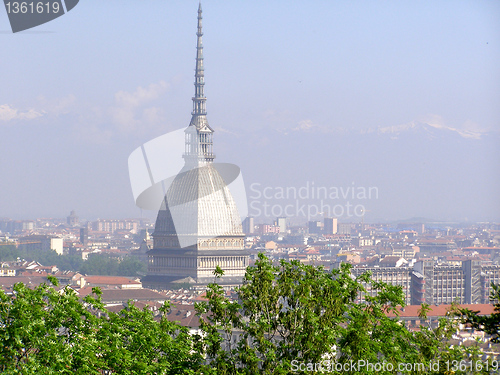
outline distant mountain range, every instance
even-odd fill
[[[436,137],[445,133],[443,132],[448,132],[455,133],[465,138],[477,139],[481,139],[482,136],[486,136],[489,134],[487,132],[476,130],[462,130],[451,127],[446,126],[435,123],[427,123],[414,121],[407,124],[379,128],[375,131],[382,134],[398,135],[407,132],[417,133],[420,132],[424,132],[431,137]]]
[[[338,129],[331,130],[312,126],[289,131],[271,130],[264,132],[251,131],[237,135],[226,132],[216,133],[216,145],[219,161],[231,161],[241,167],[247,187],[255,181],[265,186],[301,187],[308,182],[314,182],[316,186],[339,187],[353,186],[378,187],[379,198],[363,202],[367,207],[366,219],[385,217],[388,221],[415,216],[431,217],[437,220],[453,221],[476,220],[481,221],[500,220],[500,134],[496,132],[468,131],[422,122],[413,122],[408,124],[361,131]]]

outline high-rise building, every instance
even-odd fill
[[[467,304],[490,303],[489,297],[492,282],[498,284],[500,280],[500,265],[482,265],[480,261],[471,259],[462,261],[458,264],[441,264],[432,258],[418,261],[414,264],[413,268],[403,263],[399,264],[390,264],[392,258],[398,258],[389,256],[381,259],[380,263],[365,266],[355,266],[352,270],[353,275],[358,276],[370,270],[372,280],[382,281],[392,285],[400,285],[403,290],[406,304],[417,305],[424,303],[431,305],[449,304],[456,303]],[[375,296],[379,291],[371,288],[369,284],[364,284],[366,289],[360,296],[361,302],[366,295]]]
[[[185,140],[184,167],[174,179],[167,191],[158,214],[153,235],[153,249],[148,252],[148,274],[143,280],[144,285],[160,288],[167,287],[173,283],[189,284],[202,287],[215,280],[213,272],[217,266],[224,270],[224,276],[217,282],[227,287],[239,285],[249,264],[249,258],[244,246],[244,235],[239,214],[233,197],[223,178],[213,163],[214,158],[212,137],[214,130],[209,126],[206,115],[206,98],[204,94],[204,78],[202,34],[202,10],[200,4],[198,12],[197,47],[192,119],[185,131]]]
[[[255,230],[254,218],[249,216],[244,219],[242,224],[243,228],[243,232],[248,235],[250,234],[254,234]]]
[[[80,228],[80,243],[85,246],[87,246],[89,241],[89,238],[88,227],[86,226]]]
[[[63,239],[59,237],[51,235],[32,235],[28,236],[22,237],[18,239],[18,247],[29,254],[32,253],[55,251],[59,255],[63,255],[63,251],[64,247]]]
[[[34,221],[28,220],[19,221],[21,220],[14,220],[6,219],[4,220],[0,220],[0,232],[7,232],[11,234],[22,231],[29,231],[35,229],[36,226]]]
[[[482,299],[481,303],[489,303],[492,301],[490,300],[492,289],[492,283],[496,285],[500,284],[500,265],[496,264],[492,265],[485,265],[481,267],[481,293]]]
[[[279,228],[279,233],[286,233],[287,230],[286,219],[285,217],[280,217],[278,218],[277,219],[276,224]]]
[[[323,227],[323,223],[320,221],[310,221],[309,220],[308,225],[309,234],[317,234],[321,233]]]
[[[378,282],[384,282],[391,285],[401,285],[404,296],[406,305],[411,304],[412,269],[406,266],[396,267],[386,267],[378,265],[374,267],[356,267],[352,269],[353,275],[357,277],[367,272],[371,272],[371,279]],[[359,294],[359,301],[364,303],[366,295],[373,297],[377,295],[379,291],[377,288],[373,289],[371,283],[363,283],[365,290]]]
[[[127,230],[133,233],[137,233],[139,229],[140,224],[140,220],[136,219],[116,220],[106,220],[100,219],[91,223],[91,228],[95,231],[108,232],[112,233],[121,230]]]
[[[338,223],[338,231],[336,231],[340,234],[348,234],[350,235],[352,233],[354,225],[351,223]]]
[[[415,264],[412,276],[412,304],[419,304],[424,303],[437,305],[442,304],[450,304],[454,302],[471,304],[483,302],[483,294],[481,286],[481,265],[479,261],[473,260],[462,261],[460,265],[436,264],[434,260],[429,259],[420,261]]]
[[[337,219],[335,218],[324,218],[324,234],[332,235],[337,233]]]

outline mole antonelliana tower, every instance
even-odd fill
[[[244,248],[244,236],[238,209],[226,183],[213,162],[214,158],[212,137],[214,132],[208,123],[206,115],[206,98],[204,94],[204,74],[202,36],[202,11],[200,3],[198,11],[197,48],[192,118],[185,132],[184,166],[172,182],[166,193],[158,214],[153,235],[153,249],[148,252],[148,274],[143,280],[143,284],[154,287],[165,287],[172,283],[187,283],[202,286],[214,281],[213,270],[219,265],[225,272],[219,284],[230,286],[240,285],[249,261],[248,254]]]

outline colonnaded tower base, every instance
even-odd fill
[[[221,285],[228,288],[240,285],[249,262],[248,254],[244,248],[244,236],[238,210],[232,195],[214,160],[212,136],[214,131],[209,125],[206,116],[206,98],[204,94],[204,78],[202,32],[202,12],[200,4],[198,12],[197,46],[195,80],[195,92],[191,122],[185,131],[185,152],[182,156],[185,162],[184,166],[168,188],[158,214],[153,235],[154,242],[153,249],[148,252],[148,274],[142,281],[144,286],[160,289],[172,288],[190,285],[196,287],[205,288],[207,284],[215,281],[214,270],[218,265],[224,272],[224,276],[216,281]]]

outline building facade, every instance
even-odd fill
[[[335,218],[324,218],[324,233],[328,235],[332,235],[337,233],[338,220]]]
[[[405,302],[407,305],[411,304],[412,268],[404,266],[406,267],[367,267],[353,268],[352,272],[355,277],[359,276],[364,273],[369,272],[371,273],[371,279],[374,281],[388,283],[386,284],[401,286],[405,298]],[[378,291],[377,289],[372,289],[371,285],[364,283],[363,284],[367,292],[360,293],[360,301],[364,301],[366,295],[373,297],[377,295]]]
[[[204,94],[204,78],[202,34],[202,10],[200,5],[198,11],[197,45],[195,79],[195,91],[191,121],[185,132],[185,141],[184,166],[169,186],[158,214],[153,235],[153,249],[148,252],[148,274],[143,280],[144,285],[162,289],[174,283],[188,284],[203,287],[207,284],[215,281],[214,271],[218,265],[224,272],[224,276],[216,281],[228,288],[241,284],[246,268],[249,264],[249,257],[246,250],[241,221],[235,202],[224,179],[213,161],[215,157],[212,138],[214,130],[208,124],[206,113],[206,98]]]
[[[250,234],[254,234],[255,230],[254,218],[252,217],[246,217],[242,224],[243,226],[243,232],[248,235]]]
[[[50,235],[32,235],[19,238],[18,247],[19,248],[25,251],[29,254],[32,253],[54,251],[59,255],[63,255],[63,239],[59,237]]]
[[[470,260],[462,261],[460,265],[437,264],[434,260],[422,260],[415,264],[412,276],[412,304],[417,304],[426,303],[430,305],[450,304],[455,302],[470,304],[484,303],[484,288],[485,280],[483,268],[478,260]],[[485,267],[492,274],[500,269],[500,266]]]
[[[492,290],[491,285],[492,283],[497,285],[500,284],[500,265],[485,265],[481,267],[481,296],[483,304],[490,303],[490,297]]]
[[[280,227],[279,228],[279,233],[286,233],[287,231],[286,217],[278,217],[276,221],[276,226]]]

